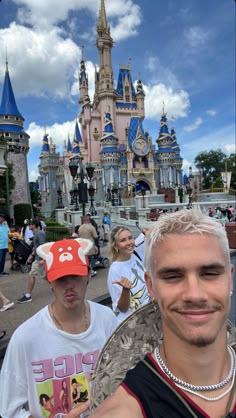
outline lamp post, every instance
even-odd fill
[[[145,208],[145,201],[146,189],[143,187],[141,187],[141,193],[143,200],[143,208]]]
[[[122,188],[121,184],[119,182],[118,191],[118,206],[122,206],[121,194]]]
[[[82,207],[82,213],[84,217],[85,211],[86,203],[88,203],[88,192],[87,183],[84,181],[86,176],[89,180],[90,184],[90,191],[93,195],[92,197],[90,194],[91,200],[92,198],[91,205],[93,208],[93,212],[96,212],[93,204],[94,198],[95,189],[92,185],[92,180],[95,168],[89,163],[85,168],[80,159],[75,157],[70,160],[69,167],[70,173],[76,183],[76,178],[79,178],[80,180],[78,184],[78,188],[73,189],[73,196],[75,204],[75,210],[79,210],[78,204],[78,200]],[[79,165],[80,169],[79,174],[77,174]],[[92,192],[91,186],[94,190]],[[84,172],[86,167],[86,173]]]
[[[91,214],[91,216],[93,216],[97,215],[97,213],[93,203],[94,199],[95,190],[96,190],[94,186],[91,184],[88,189],[88,191],[90,199],[90,208],[89,210]]]
[[[58,209],[60,209],[64,208],[62,197],[62,191],[60,187],[60,185],[57,190],[57,194],[58,206],[57,205]]]
[[[192,189],[189,183],[186,185],[186,192],[188,196],[188,207],[190,207],[192,203]]]

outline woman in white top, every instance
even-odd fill
[[[110,237],[110,254],[112,262],[108,275],[108,287],[112,302],[112,307],[117,316],[118,320],[121,322],[135,310],[145,303],[149,302],[149,297],[144,278],[144,268],[143,263],[138,254],[134,254],[135,246],[135,241],[131,232],[127,227],[117,227],[112,230]]]

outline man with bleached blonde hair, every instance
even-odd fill
[[[150,231],[145,240],[145,266],[147,270],[145,276],[147,286],[154,303],[158,304],[164,341],[158,343],[152,353],[149,353],[130,370],[116,391],[97,408],[91,417],[96,418],[161,418],[165,417],[178,418],[219,418],[236,416],[235,353],[235,341],[229,345],[227,341],[227,322],[230,306],[230,300],[233,293],[233,267],[230,263],[230,253],[225,229],[218,221],[194,209],[190,210],[186,209],[160,217]]]

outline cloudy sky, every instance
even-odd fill
[[[106,0],[106,10],[114,42],[113,55],[113,66],[115,83],[118,75],[119,64],[131,64],[133,83],[141,76],[146,94],[146,116],[143,127],[149,131],[154,143],[158,135],[161,114],[164,101],[170,128],[174,124],[186,171],[199,151],[221,148],[226,153],[234,152],[235,140],[235,0],[214,1],[182,0]],[[60,151],[68,134],[73,137],[75,119],[79,111],[78,100],[78,75],[81,56],[81,47],[84,46],[84,55],[89,78],[91,99],[93,95],[94,64],[98,64],[98,53],[96,47],[96,29],[100,0],[0,0],[0,93],[4,80],[6,56],[7,51],[10,75],[18,108],[25,119],[24,129],[30,136],[30,151],[28,155],[28,163],[30,180],[35,180],[38,174],[37,168],[45,127]]]

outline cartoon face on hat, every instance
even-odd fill
[[[56,242],[52,242],[46,243],[40,246],[36,250],[37,254],[43,259],[45,260],[45,265],[48,281],[51,282],[56,280],[64,276],[69,275],[73,275],[84,276],[88,274],[88,257],[86,256],[94,244],[89,239],[76,238],[78,239],[64,239]]]

